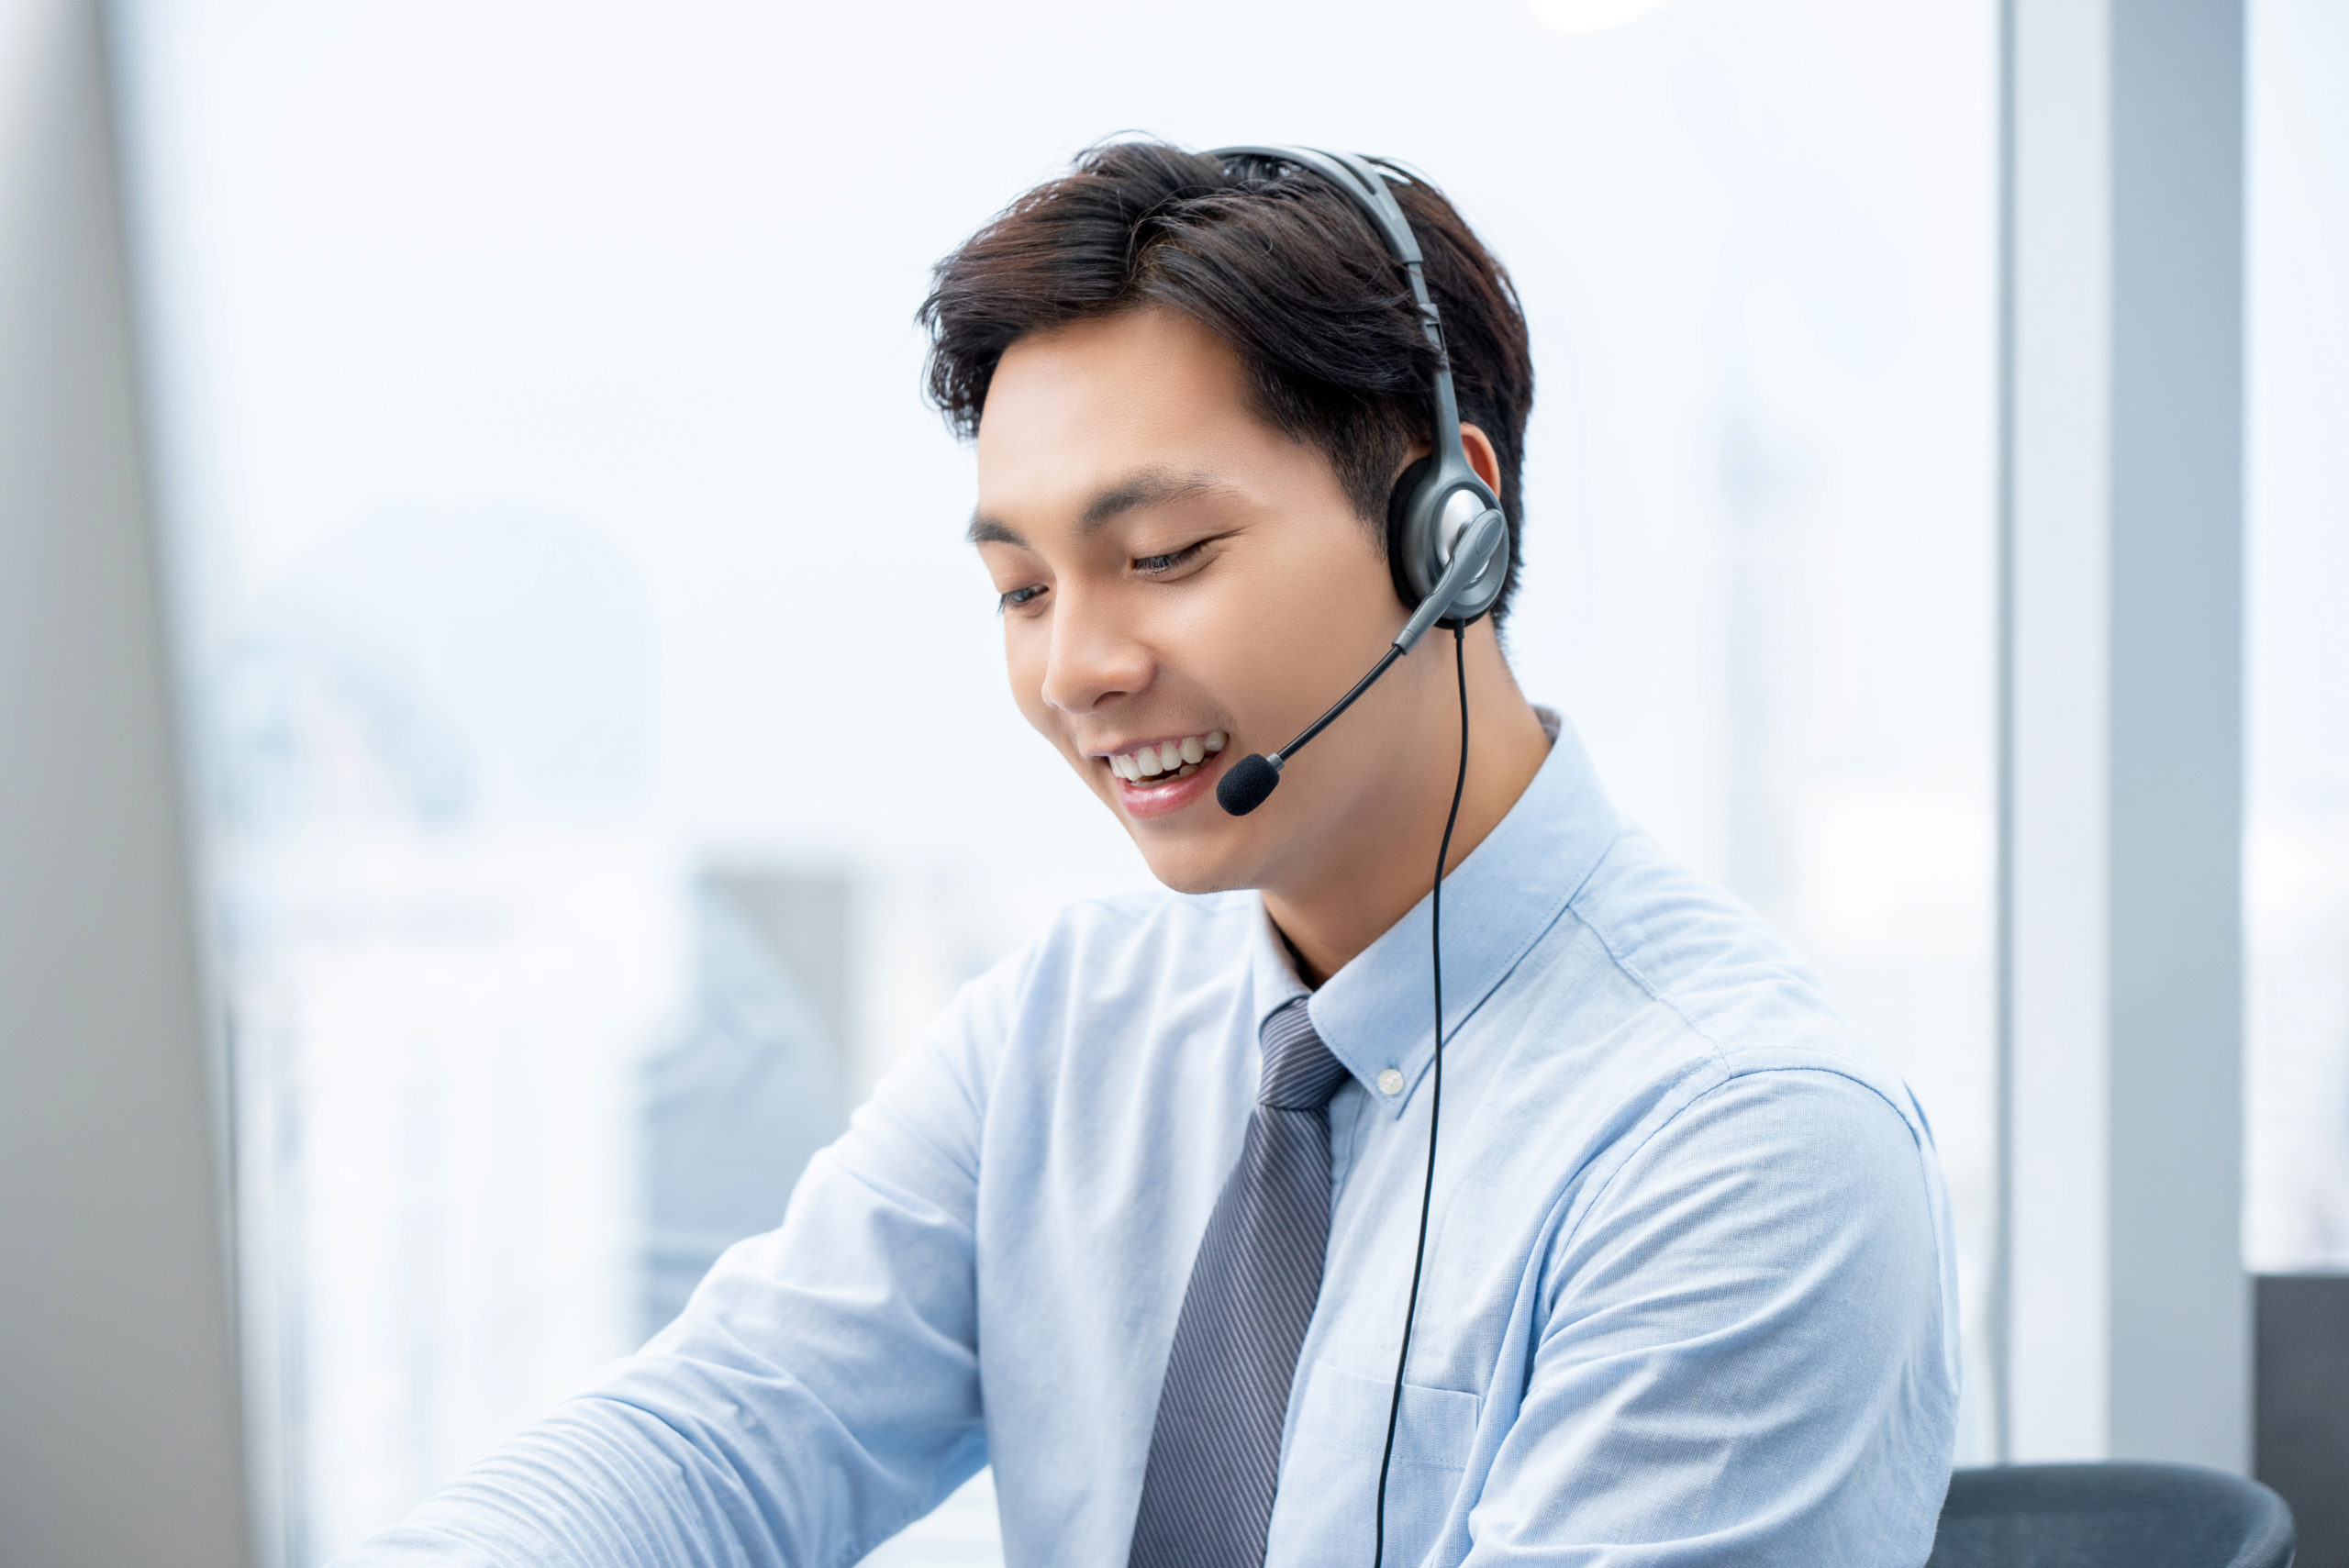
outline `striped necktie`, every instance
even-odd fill
[[[1238,1164],[1227,1181],[1199,1246],[1182,1307],[1159,1402],[1129,1568],[1256,1568],[1264,1562],[1283,1429],[1298,1351],[1318,1297],[1328,1237],[1331,1173],[1328,1105],[1347,1072],[1319,1040],[1301,996],[1275,1012],[1263,1026],[1261,1084]]]

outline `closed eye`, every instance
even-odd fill
[[[1133,571],[1146,576],[1164,576],[1177,572],[1197,561],[1206,550],[1211,540],[1201,540],[1178,550],[1161,554],[1135,558],[1132,562]]]

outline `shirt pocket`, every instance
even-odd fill
[[[1316,1363],[1305,1387],[1277,1501],[1266,1562],[1282,1567],[1343,1563],[1354,1568],[1370,1558],[1379,1467],[1395,1387],[1392,1379],[1363,1376],[1325,1361]],[[1456,1497],[1474,1443],[1482,1401],[1478,1395],[1405,1382],[1399,1405],[1386,1507],[1387,1563],[1402,1566],[1419,1562],[1433,1546]]]

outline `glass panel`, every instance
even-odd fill
[[[1957,1203],[1973,1364],[1990,1250],[1995,9],[1987,0],[1490,1],[1448,11],[1432,44],[1424,6],[1190,8],[767,6],[150,0],[123,12],[167,495],[181,546],[239,1103],[248,1331],[281,1560],[312,1562],[372,1529],[665,1318],[725,1240],[772,1224],[801,1162],[957,983],[1023,940],[1061,900],[1143,880],[1133,851],[1006,699],[985,582],[959,541],[969,466],[917,397],[920,341],[909,320],[933,258],[1094,134],[1138,124],[1194,143],[1294,135],[1407,155],[1442,179],[1513,268],[1531,317],[1542,388],[1530,439],[1528,575],[1510,644],[1526,688],[1577,721],[1625,810],[1793,932],[1882,1038],[1933,1116]],[[983,1479],[887,1562],[983,1562],[996,1550]],[[1968,1403],[1965,1451],[1982,1453],[1987,1412]]]
[[[2257,1273],[2349,1269],[2349,646],[2340,608],[2349,595],[2349,11],[2326,0],[2257,0],[2249,9],[2247,355],[2248,720],[2245,867],[2247,1184],[2244,1235],[2247,1262]]]

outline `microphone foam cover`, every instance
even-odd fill
[[[1253,811],[1270,795],[1280,782],[1280,773],[1262,754],[1250,754],[1234,765],[1218,784],[1217,797],[1221,807],[1230,815],[1244,816]]]

